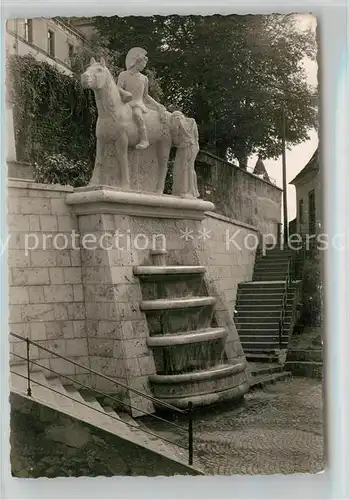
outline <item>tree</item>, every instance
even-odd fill
[[[276,158],[281,154],[282,103],[287,117],[286,139],[289,145],[295,145],[307,139],[316,118],[317,98],[316,91],[307,85],[305,71],[302,62],[306,56],[315,59],[315,37],[311,31],[298,31],[293,15],[247,16],[184,16],[172,15],[145,17],[97,17],[94,22],[97,30],[119,66],[123,66],[127,51],[133,46],[142,46],[148,50],[149,68],[155,72],[163,93],[163,101],[170,109],[179,108],[196,119],[199,127],[201,146],[223,157],[234,158],[242,165],[246,164],[247,158],[251,153],[258,153],[264,158]]]
[[[71,68],[76,77],[80,78],[81,74],[86,70],[90,63],[91,58],[93,57],[98,60],[103,57],[112,75],[113,75],[116,79],[121,70],[117,63],[117,54],[115,54],[107,48],[100,36],[95,36],[87,43],[86,43],[77,49],[71,58]]]

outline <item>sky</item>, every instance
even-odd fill
[[[298,145],[286,151],[287,183],[291,181],[305,166],[312,156],[318,145],[318,137],[315,131],[311,131],[309,140]],[[264,164],[270,177],[273,178],[278,186],[282,187],[282,157],[277,160],[264,160]],[[296,194],[294,186],[289,185],[287,191],[288,213],[288,220],[290,221],[296,217]],[[317,63],[307,59],[304,63],[307,73],[309,85],[317,86],[318,81],[317,76],[318,67]],[[300,30],[305,29],[309,26],[316,31],[316,17],[309,14],[298,14],[298,23]],[[254,166],[257,158],[253,156],[250,161],[250,165]]]

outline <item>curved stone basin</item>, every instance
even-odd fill
[[[141,302],[140,306],[141,310],[147,311],[154,310],[179,309],[182,309],[200,307],[210,305],[214,305],[216,302],[216,298],[212,297],[207,297],[202,297],[179,298],[173,299],[166,299],[146,300]]]
[[[227,332],[225,328],[220,327],[218,328],[212,328],[201,330],[197,330],[193,332],[187,332],[179,334],[174,335],[170,334],[164,335],[158,335],[148,338],[147,341],[148,346],[152,347],[188,344],[195,343],[223,338],[227,336]]]
[[[239,397],[247,392],[249,386],[245,376],[246,360],[240,360],[237,364],[216,366],[210,369],[193,372],[170,375],[154,375],[150,376],[150,380],[153,390],[154,396],[166,402],[182,408],[187,408],[189,400],[196,406],[206,405]]]
[[[133,270],[134,275],[145,277],[147,276],[151,277],[171,275],[199,274],[204,274],[206,270],[204,266],[136,266]]]

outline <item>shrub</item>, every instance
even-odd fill
[[[323,319],[323,281],[320,257],[317,251],[312,251],[305,259],[304,263],[302,285],[302,300],[303,304],[299,323],[305,326],[321,326]]]
[[[35,181],[43,183],[53,184],[70,185],[74,187],[80,187],[88,184],[90,178],[92,173],[91,165],[87,162],[83,160],[74,161],[69,159],[64,154],[57,154],[51,155],[43,154],[40,164],[35,163]]]

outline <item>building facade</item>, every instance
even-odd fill
[[[321,175],[319,163],[319,154],[317,149],[307,164],[290,183],[294,185],[296,189],[297,211],[296,221],[293,225],[292,232],[296,232],[305,236],[306,234],[310,235],[317,234],[322,231],[322,196]]]
[[[67,74],[71,74],[71,58],[76,50],[86,42],[84,35],[77,29],[65,21],[59,18],[46,19],[42,18],[35,18],[33,19],[9,19],[6,23],[6,49],[7,55],[18,55],[20,56],[31,55],[40,61],[44,61],[54,66],[60,71]]]
[[[64,20],[59,18],[46,19],[44,18],[36,18],[32,19],[8,19],[6,23],[5,46],[6,54],[6,58],[12,55],[23,56],[32,55],[37,61],[44,61],[53,66],[58,70],[65,74],[72,75],[71,64],[71,59],[76,50],[86,43],[84,35]],[[6,116],[7,146],[6,157],[9,177],[18,177],[31,178],[33,174],[32,168],[28,165],[17,162],[13,117],[13,103],[11,97],[11,92],[6,92]]]

